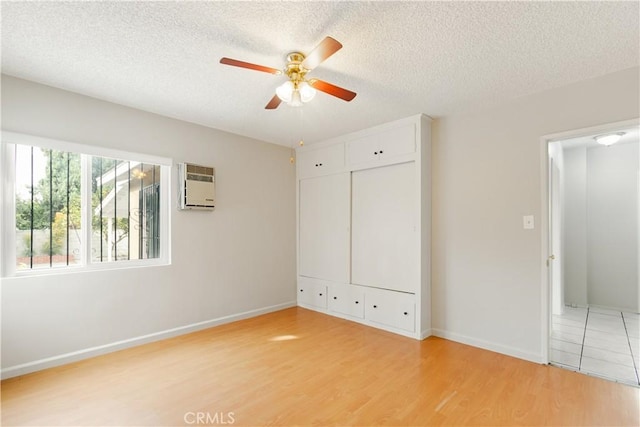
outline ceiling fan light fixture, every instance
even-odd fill
[[[316,90],[310,85],[307,82],[303,81],[298,85],[298,89],[300,93],[301,101],[305,103],[310,101],[314,98],[316,94]]]
[[[301,97],[300,91],[296,89],[293,93],[291,99],[287,104],[290,106],[295,107],[299,107],[303,105],[303,101]]]
[[[293,107],[300,107],[303,103],[311,101],[316,94],[316,90],[308,83],[304,81],[297,84],[290,80],[288,80],[276,88],[276,95],[283,101]]]
[[[620,141],[620,140],[625,134],[625,132],[619,132],[615,133],[600,135],[594,137],[597,143],[605,146],[609,146],[614,144]]]
[[[296,107],[302,106],[303,104],[312,100],[316,94],[316,90],[307,83],[303,81],[297,84],[290,80],[289,80],[276,88],[276,95],[284,102],[291,106]]]
[[[288,103],[291,102],[295,88],[293,82],[287,81],[276,88],[276,93],[279,98],[283,101]]]

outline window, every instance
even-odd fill
[[[27,271],[57,270],[72,267],[117,266],[168,262],[169,246],[168,220],[170,160],[109,150],[3,132],[2,165],[8,173],[3,173],[2,198],[11,202],[2,210],[3,250],[3,276],[12,275]]]
[[[15,145],[15,175],[16,270],[48,268],[63,265],[75,265],[80,261],[81,225],[80,158],[78,154],[24,145]]]
[[[108,262],[122,260],[159,258],[160,253],[160,231],[159,227],[160,211],[160,187],[161,169],[158,165],[92,156],[91,160],[92,180],[91,198],[92,202],[92,235],[91,258],[92,262]]]

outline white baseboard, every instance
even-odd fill
[[[85,359],[120,350],[189,333],[236,321],[269,313],[296,306],[296,302],[293,301],[285,303],[271,306],[200,322],[132,338],[51,357],[5,368],[1,370],[1,378],[5,379]]]
[[[590,308],[597,308],[615,311],[617,311],[629,313],[636,313],[637,315],[637,311],[633,309],[629,308],[614,307],[595,304],[589,304],[581,307]]]
[[[423,340],[429,337],[430,336],[434,335],[433,329],[429,328],[430,329],[423,330],[420,335],[419,339],[422,340]]]
[[[545,362],[541,354],[526,352],[516,348],[474,338],[460,334],[439,329],[433,328],[431,333],[435,336],[479,348],[495,352],[509,356],[537,363],[544,364]]]

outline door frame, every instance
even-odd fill
[[[609,123],[540,136],[540,168],[541,208],[540,212],[541,242],[541,255],[540,259],[541,279],[541,348],[542,363],[549,364],[549,344],[550,328],[552,320],[551,315],[551,283],[547,261],[550,255],[550,195],[549,186],[550,182],[549,175],[549,144],[568,139],[616,131],[622,127],[640,126],[640,118]]]

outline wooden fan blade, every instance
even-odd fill
[[[276,109],[280,104],[282,102],[280,98],[276,95],[274,95],[274,96],[265,107],[265,109]]]
[[[312,87],[318,90],[328,94],[339,98],[344,100],[348,102],[355,98],[356,93],[321,80],[313,79],[308,82]]]
[[[306,58],[301,65],[305,68],[309,70],[313,69],[340,49],[342,48],[342,44],[336,40],[330,37],[326,37]]]
[[[220,63],[227,65],[250,69],[254,70],[268,73],[278,75],[282,74],[282,71],[277,69],[250,63],[237,60],[225,57],[220,59]]]

